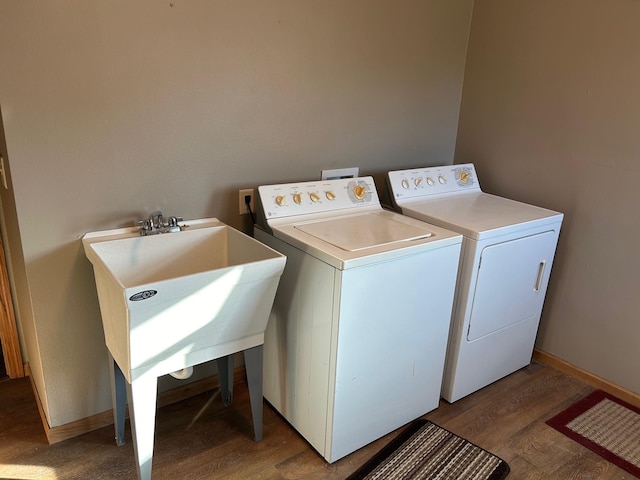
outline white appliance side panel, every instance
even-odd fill
[[[256,228],[255,238],[287,256],[287,261],[281,279],[265,334],[263,362],[263,395],[276,410],[321,454],[325,456],[326,430],[328,410],[327,399],[332,393],[329,386],[334,294],[336,270],[325,263]]]
[[[544,300],[559,233],[555,231],[548,231],[487,246],[482,250],[473,299],[470,323],[466,339],[471,342],[508,326],[531,318],[540,316]]]
[[[330,456],[324,457],[333,462],[414,419],[438,407],[460,250],[459,244],[383,263],[343,271],[335,381],[335,398],[333,408],[332,428],[333,434],[328,437]]]

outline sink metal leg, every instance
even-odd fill
[[[138,468],[138,480],[151,480],[156,412],[157,382],[157,377],[154,375],[143,375],[131,383],[128,390],[131,422],[134,444],[134,449],[136,461]]]
[[[216,359],[220,384],[221,393],[221,397],[224,405],[227,406],[231,405],[233,398],[234,365],[234,359],[232,354],[227,356]]]
[[[126,384],[126,380],[121,370],[110,353],[108,353],[111,382],[112,398],[116,444],[120,446],[124,445],[125,414],[127,397]]]
[[[250,397],[250,401],[254,428],[254,437],[255,441],[261,441],[263,433],[263,345],[244,350],[245,367]]]

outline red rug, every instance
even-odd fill
[[[564,411],[550,419],[545,423],[640,479],[640,409],[600,390],[596,390]]]

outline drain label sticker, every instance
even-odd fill
[[[136,293],[130,297],[129,298],[130,301],[139,301],[148,299],[156,295],[158,291],[154,290],[147,290]]]

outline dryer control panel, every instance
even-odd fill
[[[415,200],[421,197],[432,197],[469,191],[481,192],[473,164],[454,165],[420,168],[388,172],[388,181],[391,195],[394,201]]]
[[[267,220],[292,216],[316,213],[324,213],[338,210],[353,209],[363,207],[379,206],[380,204],[373,177],[354,178],[327,180],[322,180],[307,182],[260,186],[258,192],[262,209]]]

